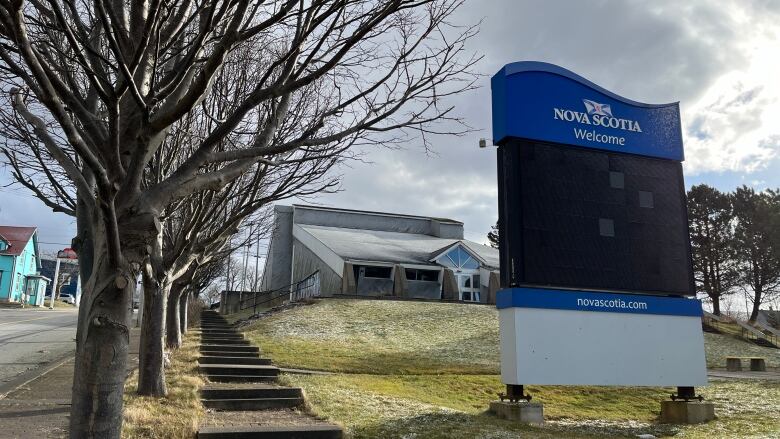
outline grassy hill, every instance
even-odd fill
[[[344,426],[353,437],[421,438],[479,437],[492,438],[515,437],[520,433],[525,437],[634,437],[645,432],[659,436],[694,437],[780,437],[780,412],[765,408],[780,406],[780,382],[719,381],[699,391],[717,404],[718,420],[703,426],[669,426],[656,423],[661,400],[674,390],[669,388],[622,388],[559,386],[529,387],[534,399],[545,403],[545,427],[532,427],[499,420],[484,413],[489,403],[503,388],[499,378],[498,327],[497,311],[493,306],[363,300],[339,300],[333,299],[286,310],[254,322],[245,328],[248,337],[261,347],[266,355],[282,366],[328,371],[336,374],[319,376],[287,375],[287,383],[305,388],[313,411]],[[708,362],[713,366],[723,366],[727,355],[762,355],[770,367],[780,366],[780,353],[739,340],[733,334],[705,335]]]
[[[336,372],[387,374],[499,374],[498,313],[494,306],[364,300],[323,300],[313,305],[294,308],[255,322],[248,329],[248,335],[281,365]],[[780,367],[780,350],[761,347],[737,338],[738,331],[723,334],[704,333],[708,367],[725,367],[725,356],[761,356],[767,358],[767,367]]]

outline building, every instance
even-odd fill
[[[0,226],[0,302],[17,303],[24,303],[43,306],[44,294],[49,279],[41,275],[41,262],[38,244],[37,229],[33,227]]]
[[[81,294],[79,274],[79,266],[77,260],[61,260],[58,274],[60,278],[60,289],[59,294],[69,294],[78,301]],[[46,259],[42,259],[41,274],[52,280],[47,284],[46,293],[47,302],[53,288],[55,273],[57,270],[57,260]]]
[[[405,298],[493,303],[498,286],[499,255],[497,249],[464,239],[463,223],[449,219],[309,206],[275,206],[275,224],[270,243],[261,285],[261,291],[292,289],[303,283],[310,289],[314,278],[320,296],[390,296]]]

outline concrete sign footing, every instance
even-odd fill
[[[519,402],[491,401],[489,411],[493,413],[499,418],[522,423],[541,425],[544,419],[543,414],[543,404],[535,402]]]
[[[674,424],[696,424],[709,422],[715,418],[714,404],[710,402],[687,401],[672,401],[668,400],[661,402],[661,409],[660,422]]]

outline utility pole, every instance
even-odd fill
[[[243,270],[241,282],[241,289],[242,291],[246,290],[246,281],[248,270],[248,264],[250,248],[251,245],[252,229],[250,225],[248,238],[245,248],[244,246],[243,266]]]
[[[59,254],[56,259],[55,270],[52,288],[51,293],[50,304],[49,309],[54,309],[55,296],[57,295],[58,290],[59,278],[59,274],[61,262],[61,257],[60,259]]]
[[[259,237],[259,233],[256,238],[256,242],[255,265],[255,273],[252,290],[257,292],[260,288],[259,269],[259,252],[260,248]]]

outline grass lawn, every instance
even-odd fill
[[[660,403],[673,389],[544,386],[528,388],[535,400],[545,403],[545,427],[533,427],[500,420],[485,413],[489,403],[503,388],[499,376],[497,311],[491,306],[359,300],[323,300],[315,304],[283,311],[258,321],[246,328],[247,335],[278,363],[285,366],[330,371],[337,374],[316,376],[284,375],[283,380],[306,390],[310,408],[317,414],[340,424],[355,438],[508,438],[517,436],[547,438],[633,437],[645,433],[662,436],[705,438],[722,437],[780,437],[780,384],[755,381],[718,381],[699,391],[716,404],[717,421],[693,427],[657,424]],[[708,363],[724,365],[726,355],[759,355],[767,357],[769,366],[780,364],[776,351],[738,340],[731,335],[706,335]]]
[[[284,379],[288,384],[304,387],[312,410],[319,415],[341,424],[353,438],[511,438],[522,432],[525,437],[546,438],[635,437],[640,434],[708,439],[725,437],[754,438],[780,437],[780,383],[763,383],[756,381],[717,381],[700,391],[715,404],[718,419],[707,424],[692,426],[665,425],[656,423],[661,401],[667,398],[672,389],[541,386],[528,387],[535,400],[545,403],[545,427],[532,427],[501,420],[485,413],[489,403],[502,388],[499,377],[494,375],[387,376],[338,374],[329,376],[286,375]]]
[[[293,308],[260,320],[244,329],[249,337],[280,365],[339,372],[385,374],[437,374],[448,373],[471,374],[499,374],[498,329],[497,312],[494,306],[364,300],[344,300],[332,299],[321,301],[313,305]]]
[[[167,398],[140,397],[136,393],[138,374],[136,370],[126,382],[124,400],[124,420],[122,432],[122,439],[156,438],[187,439],[195,437],[200,419],[204,413],[197,390],[205,383],[199,376],[197,360],[199,356],[198,347],[200,335],[189,332],[184,338],[182,347],[173,353],[170,367],[166,369]]]

